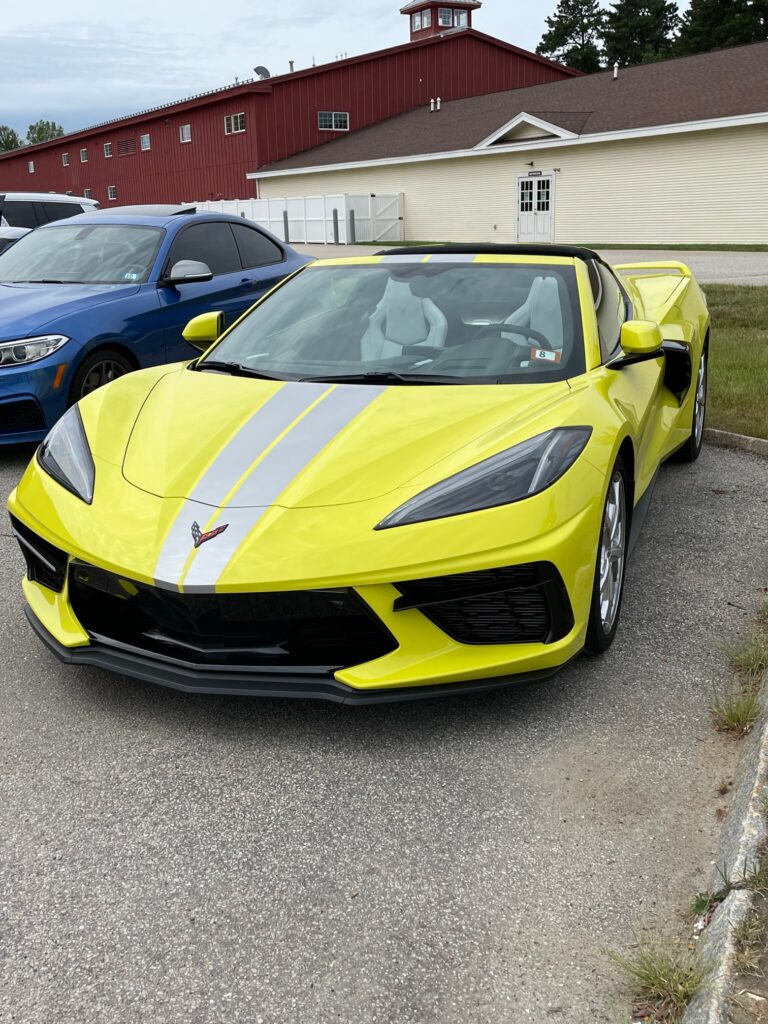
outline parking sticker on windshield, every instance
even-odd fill
[[[531,349],[530,355],[530,359],[550,361],[558,364],[561,360],[561,351],[555,351],[536,349]]]
[[[139,280],[141,275],[137,272],[125,272],[123,275],[123,280],[128,281],[134,281]]]

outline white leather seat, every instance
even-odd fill
[[[407,281],[397,281],[390,278],[379,303],[370,319],[369,326],[361,341],[361,355],[363,360],[370,361],[400,355],[405,346],[418,345],[445,347],[448,325],[445,316],[430,299],[414,296]]]
[[[528,297],[525,303],[506,319],[505,323],[531,328],[546,337],[552,349],[556,351],[563,349],[564,330],[562,311],[557,279],[553,277],[536,277],[533,283]],[[522,346],[536,346],[537,342],[522,335],[509,334],[509,339]]]

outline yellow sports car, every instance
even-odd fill
[[[25,593],[29,621],[44,643],[64,662],[97,666],[178,689],[369,702],[460,692],[548,676],[582,651],[608,649],[619,623],[626,560],[642,521],[660,464],[674,453],[692,461],[701,448],[706,401],[709,318],[703,294],[686,266],[672,263],[610,267],[594,252],[573,246],[473,246],[414,247],[363,258],[333,259],[310,264],[274,289],[220,337],[217,313],[191,321],[184,336],[205,353],[195,361],[134,372],[86,396],[50,431],[8,502],[14,529],[26,559]]]

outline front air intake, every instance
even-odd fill
[[[417,609],[455,641],[472,645],[535,643],[552,643],[564,637],[573,627],[574,621],[569,599],[560,574],[551,563],[542,562],[405,582],[395,584],[402,596],[394,602],[395,611]]]

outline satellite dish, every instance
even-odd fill
[[[255,75],[261,80],[272,78],[270,72],[266,67],[262,66],[258,66],[254,68]]]

